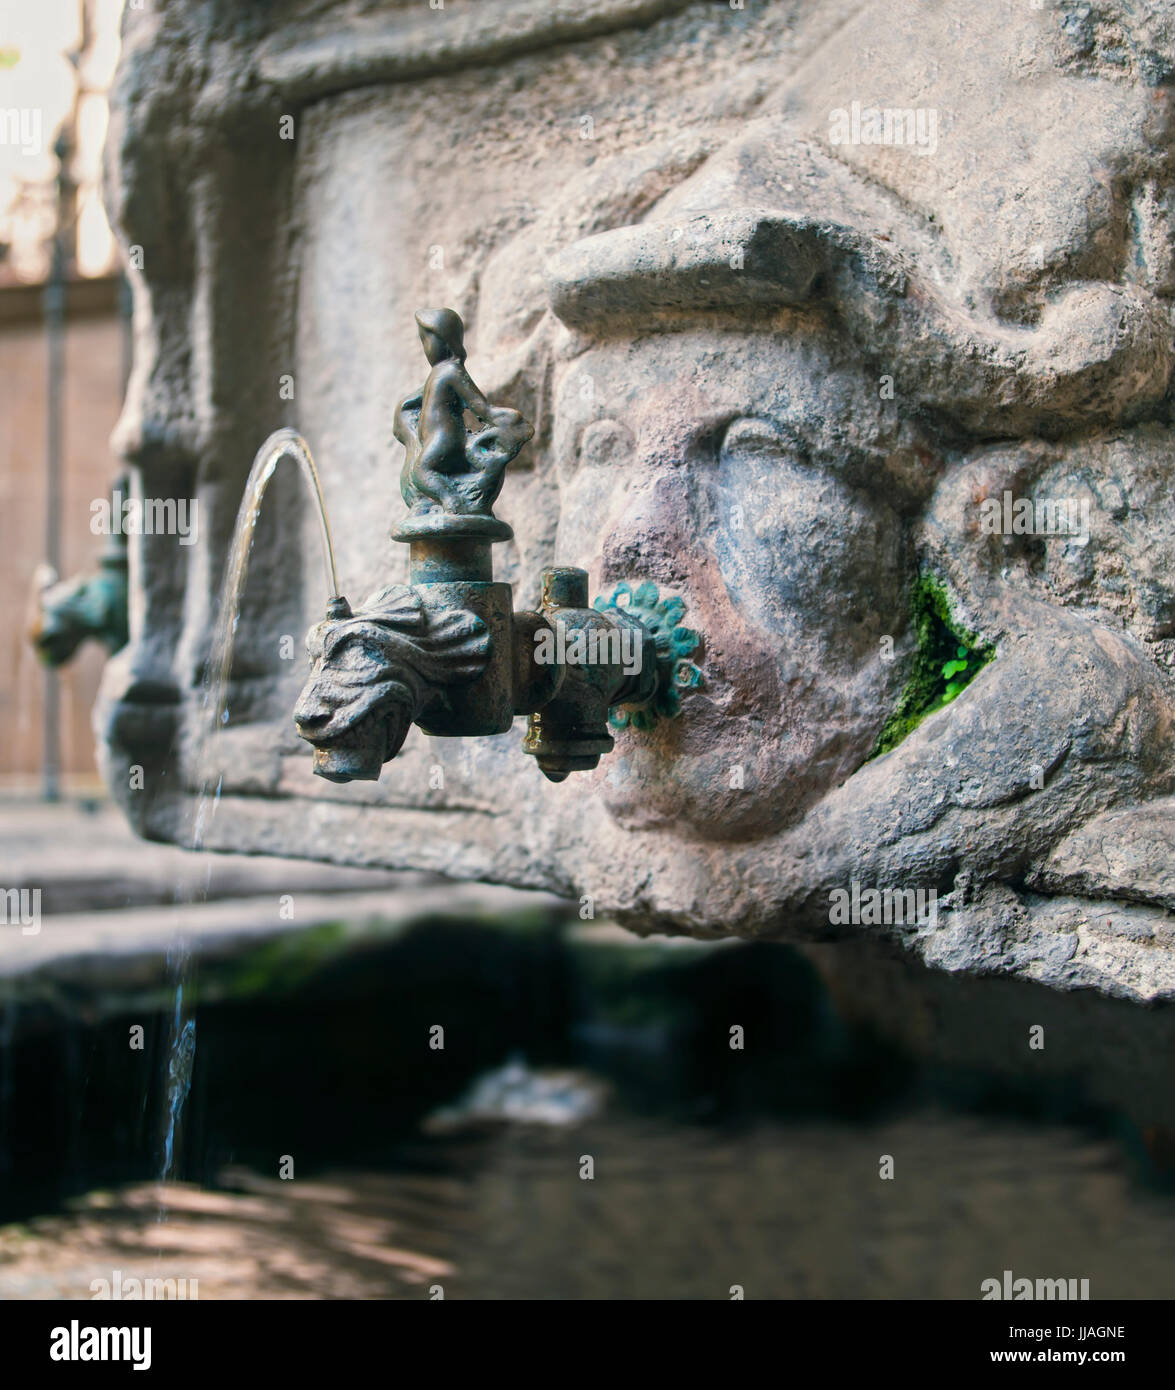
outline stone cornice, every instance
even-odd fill
[[[261,46],[257,56],[256,75],[290,99],[309,100],[360,86],[404,82],[465,68],[510,60],[525,53],[643,25],[687,8],[695,0],[477,0],[473,3],[450,0],[443,10],[430,10],[423,3],[409,14],[388,13],[353,20],[344,28],[329,22],[299,30],[291,25]]]

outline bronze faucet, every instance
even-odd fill
[[[38,597],[36,614],[29,636],[40,659],[49,667],[61,667],[71,660],[83,642],[89,639],[98,640],[110,654],[120,650],[128,641],[128,567],[127,538],[121,529],[112,529],[99,560],[98,569],[61,582],[53,577]],[[117,502],[127,491],[126,478],[119,478],[112,495]]]
[[[523,747],[550,781],[561,782],[573,771],[593,769],[614,744],[608,725],[646,727],[656,718],[677,713],[679,688],[700,684],[699,670],[689,659],[700,639],[676,623],[684,610],[679,598],[662,601],[654,584],[621,585],[609,601],[588,605],[588,572],[574,568],[545,568],[539,610],[514,612],[511,586],[493,580],[491,546],[512,537],[512,528],[492,514],[507,466],[534,434],[520,412],[488,402],[465,368],[464,325],[453,309],[419,311],[415,318],[430,369],[425,384],[396,408],[394,431],[406,451],[400,489],[410,512],[391,535],[410,546],[410,583],[381,588],[354,611],[343,596],[331,598],[326,617],[307,636],[313,670],[293,712],[299,735],[314,746],[314,773],[336,782],[377,779],[382,766],[400,750],[412,722],[432,736],[481,736],[508,732],[516,715],[529,716]],[[471,432],[464,423],[467,411],[481,426]]]

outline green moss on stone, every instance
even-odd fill
[[[966,631],[953,616],[947,591],[941,583],[924,571],[919,574],[911,593],[911,618],[918,638],[912,669],[903,692],[881,731],[870,757],[876,757],[892,750],[930,714],[950,703],[994,656],[994,649],[981,643],[975,635]]]
[[[306,929],[285,933],[226,960],[211,960],[201,963],[201,971],[194,982],[191,994],[193,1003],[199,1003],[202,994],[216,1001],[239,1000],[256,996],[279,997],[293,992],[315,975],[325,963],[345,949],[350,935],[347,924],[338,922],[320,924]]]

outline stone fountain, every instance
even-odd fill
[[[541,614],[543,571],[585,571],[574,596],[620,594],[698,633],[697,684],[671,720],[616,700],[607,758],[558,784],[538,778],[514,741],[475,721],[404,720],[402,751],[378,783],[319,780],[290,716],[307,677],[302,637],[325,609],[311,510],[292,477],[266,501],[242,606],[227,725],[215,742],[222,796],[209,847],[427,870],[568,894],[640,931],[801,939],[875,935],[946,969],[998,973],[1144,1000],[1175,997],[1175,457],[1170,426],[1175,20],[1165,4],[912,0],[902,5],[757,0],[737,8],[701,0],[447,0],[446,4],[293,1],[277,9],[172,2],[128,13],[114,119],[113,201],[136,263],[136,367],[118,443],[145,495],[200,498],[203,543],[182,551],[168,535],[132,538],[130,643],[109,665],[97,719],[108,781],[142,835],[177,840],[201,784],[192,755],[219,580],[250,456],[276,426],[294,426],[314,445],[347,591],[398,593],[422,582],[388,529],[462,511],[409,483],[407,524],[395,487],[415,435],[407,388],[419,375],[414,310],[443,303],[463,318],[481,399],[534,426],[532,440],[501,459],[497,577],[521,613]],[[347,765],[366,779],[388,742]],[[318,628],[316,660],[336,633]]]

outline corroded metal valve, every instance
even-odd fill
[[[418,312],[416,319],[430,370],[424,386],[397,407],[394,430],[406,452],[400,487],[409,513],[391,535],[410,547],[409,585],[384,586],[353,611],[345,598],[332,598],[326,617],[307,636],[313,670],[294,711],[298,734],[314,746],[314,771],[331,781],[372,780],[401,747],[412,723],[433,736],[483,736],[507,732],[516,716],[529,715],[523,747],[552,782],[594,767],[614,745],[608,725],[647,727],[653,718],[677,713],[677,689],[701,682],[690,658],[700,639],[678,623],[684,607],[676,598],[659,604],[656,587],[620,588],[610,601],[588,605],[588,572],[570,567],[543,570],[541,606],[535,611],[514,612],[511,586],[493,580],[492,544],[512,538],[512,529],[492,513],[508,465],[534,433],[520,412],[488,402],[466,371],[463,322],[452,309]],[[471,431],[464,421],[468,412],[480,427]]]
[[[128,552],[126,532],[120,528],[111,529],[96,570],[59,582],[54,575],[38,596],[36,615],[29,635],[36,651],[46,665],[57,668],[70,661],[84,641],[91,639],[101,642],[109,653],[118,652],[128,641]],[[114,504],[120,504],[127,491],[125,479],[121,478],[114,484]]]

